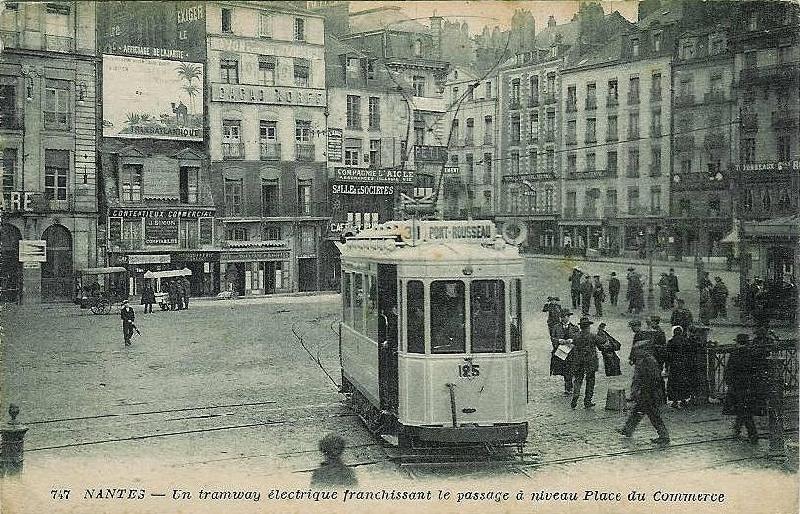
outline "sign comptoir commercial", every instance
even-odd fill
[[[203,141],[203,64],[113,55],[103,55],[103,137],[144,138]]]

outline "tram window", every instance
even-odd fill
[[[343,303],[343,320],[345,324],[350,325],[352,324],[352,300],[351,273],[343,273],[342,278],[343,283],[342,287]]]
[[[364,298],[363,275],[357,273],[354,274],[353,297],[353,321],[352,325],[355,330],[361,333],[364,333],[364,315],[363,310]]]
[[[465,310],[464,283],[460,281],[433,281],[431,285],[430,301],[431,305],[431,349],[433,354],[465,353]]]
[[[366,330],[365,335],[370,338],[377,341],[378,339],[378,317],[377,294],[377,281],[375,276],[371,275],[365,275],[365,284],[368,295],[365,306],[366,316]]]
[[[425,353],[425,326],[424,303],[424,291],[423,282],[414,280],[407,283],[407,351],[410,353]]]
[[[521,283],[520,279],[513,279],[509,281],[510,303],[509,309],[510,325],[510,351],[518,351],[522,349],[522,326]]]
[[[502,280],[476,280],[471,282],[470,287],[471,322],[471,348],[473,353],[501,353],[505,351],[505,295],[504,284]]]

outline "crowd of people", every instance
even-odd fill
[[[167,293],[167,299],[168,310],[181,310],[188,309],[191,289],[189,280],[185,276],[171,279],[162,279],[161,284],[162,291]],[[144,314],[152,313],[153,305],[157,303],[156,298],[156,293],[150,280],[147,280],[141,295],[141,303],[144,307]]]

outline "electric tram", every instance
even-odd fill
[[[339,332],[342,387],[369,428],[379,435],[396,437],[400,447],[465,445],[508,446],[521,450],[527,438],[528,357],[522,343],[522,293],[523,261],[516,246],[508,245],[490,221],[405,221],[386,223],[340,242],[342,270],[342,321]]]

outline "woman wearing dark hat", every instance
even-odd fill
[[[728,387],[726,396],[723,403],[723,414],[736,416],[733,426],[734,437],[738,438],[743,426],[746,428],[749,441],[754,444],[758,442],[758,435],[753,418],[763,406],[763,384],[767,383],[769,370],[765,356],[765,352],[756,350],[750,343],[750,337],[746,334],[739,334],[736,338],[737,347],[730,355],[725,368],[724,379]]]
[[[692,379],[694,372],[692,364],[694,360],[694,353],[692,347],[687,339],[681,326],[673,326],[672,331],[672,337],[667,344],[666,365],[668,374],[667,397],[672,403],[673,408],[682,408],[688,405],[692,390]]]
[[[328,434],[319,442],[319,447],[325,458],[319,467],[313,472],[310,483],[311,487],[323,489],[332,488],[351,488],[357,486],[357,480],[354,472],[342,462],[341,457],[345,446],[345,442],[343,438],[335,434]]]

